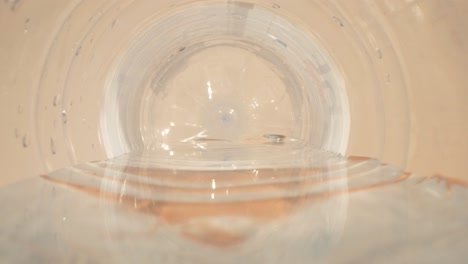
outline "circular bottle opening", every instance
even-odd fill
[[[267,139],[276,141],[286,138],[305,142],[321,149],[344,154],[348,143],[349,127],[349,108],[343,78],[319,41],[301,28],[272,10],[251,4],[243,3],[215,2],[176,8],[163,17],[152,21],[135,37],[132,45],[121,58],[106,91],[104,106],[101,113],[101,135],[108,157],[131,152],[164,150],[174,155],[170,145],[187,142],[216,141],[246,143]]]

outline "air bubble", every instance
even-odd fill
[[[277,4],[273,4],[272,7],[272,8],[277,9],[281,8],[279,7],[281,6]]]

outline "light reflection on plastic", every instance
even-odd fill
[[[212,187],[211,185],[212,189],[216,189],[216,183],[215,179],[212,179]]]
[[[169,134],[170,130],[169,128],[166,129],[161,132],[162,137],[163,136],[165,136]]]
[[[212,91],[211,82],[209,81],[207,82],[208,88],[208,95],[210,100],[212,99],[213,89]]]

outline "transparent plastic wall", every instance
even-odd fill
[[[0,263],[123,263],[136,262],[187,263],[466,263],[468,240],[468,214],[462,210],[468,196],[468,75],[468,32],[468,1],[406,0],[357,1],[293,0],[260,1],[182,0],[100,0],[39,1],[7,0],[0,3],[0,139],[2,143],[0,189]]]
[[[297,110],[284,103],[277,112],[271,112],[273,105],[262,107],[261,120],[277,120],[277,124],[294,127],[295,136],[305,135],[318,144],[349,155],[360,155],[378,158],[420,174],[429,175],[440,173],[466,179],[468,148],[467,99],[466,20],[463,15],[467,8],[466,1],[252,1],[258,8],[249,8],[250,2],[227,1],[223,6],[203,7],[203,1],[19,1],[7,0],[1,6],[1,119],[3,123],[0,131],[3,149],[0,164],[4,173],[0,180],[4,184],[80,162],[104,159],[147,143],[141,126],[163,129],[163,121],[156,121],[166,106],[146,96],[151,78],[162,78],[154,75],[160,62],[172,56],[183,58],[198,48],[194,46],[204,33],[213,34],[222,29],[222,16],[231,11],[236,17],[229,22],[239,34],[251,34],[289,64],[298,67],[294,73],[298,79],[307,76],[300,71],[310,71],[309,80],[294,80],[297,87],[310,82],[323,82],[326,88],[303,88],[297,96],[311,101],[314,109],[301,109],[305,104],[298,101]],[[233,69],[248,66],[242,79],[253,80],[243,86],[253,92],[240,100],[257,98],[263,90],[252,90],[250,86],[263,85],[264,89],[281,81],[268,76],[268,68],[262,68],[264,76],[255,73],[261,60],[244,62],[234,49],[226,54],[200,54],[192,60],[208,58],[206,65],[192,66],[178,82],[201,82],[205,76],[219,74],[214,70],[206,73],[204,67],[213,67],[231,60]],[[291,119],[291,114],[300,119],[286,125],[281,119]],[[263,96],[271,100],[280,99],[281,94]],[[237,117],[247,126],[247,118]],[[327,110],[326,104],[332,104],[334,108]],[[271,131],[272,134],[292,131]],[[308,123],[310,132],[302,125]],[[181,12],[170,16],[175,9]]]

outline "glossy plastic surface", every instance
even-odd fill
[[[0,60],[1,110],[2,172],[0,195],[0,263],[129,263],[133,262],[192,263],[461,263],[467,262],[467,213],[462,209],[468,196],[466,179],[468,148],[466,56],[466,1],[326,1],[322,0],[160,1],[105,0],[101,1],[24,1],[10,0],[0,4],[1,23]]]

